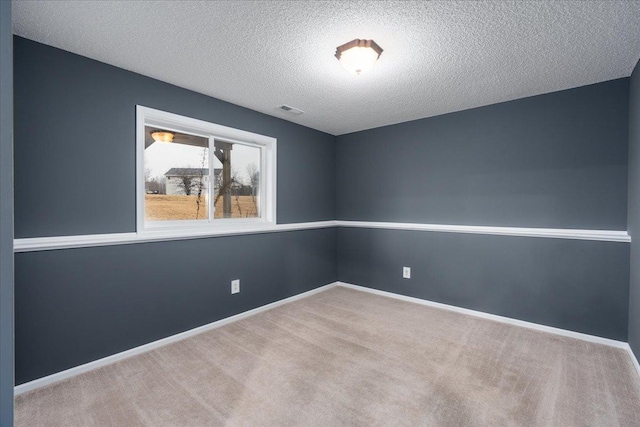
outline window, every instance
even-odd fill
[[[276,139],[269,137],[148,108],[137,106],[137,222],[138,232],[158,231],[213,232],[222,229],[275,225]]]

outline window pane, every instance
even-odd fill
[[[214,218],[251,218],[260,217],[260,209],[261,149],[253,146],[216,140],[215,145],[214,174],[214,201],[215,209]]]
[[[144,155],[145,173],[145,219],[153,221],[176,220],[207,220],[209,216],[208,211],[209,159],[207,138],[177,133],[173,133],[173,142],[154,141],[151,137],[147,139]],[[147,135],[151,135],[156,128],[146,127]]]

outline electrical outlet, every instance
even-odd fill
[[[232,294],[236,294],[240,292],[240,280],[238,279],[234,280],[232,280],[231,285],[231,292]]]
[[[409,267],[403,267],[403,278],[408,279],[412,278],[411,277],[411,268]]]

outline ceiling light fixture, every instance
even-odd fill
[[[175,134],[171,132],[164,130],[155,130],[150,133],[155,142],[173,142],[173,141]]]
[[[358,75],[371,69],[384,50],[373,40],[367,40],[355,39],[347,43],[337,47],[335,56],[346,70],[354,74]]]

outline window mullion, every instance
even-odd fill
[[[216,184],[215,175],[215,165],[214,161],[215,149],[214,137],[209,135],[209,147],[208,151],[209,157],[208,159],[209,163],[209,180],[208,191],[209,223],[212,224],[214,223],[215,211],[214,199],[215,195],[215,182]]]

